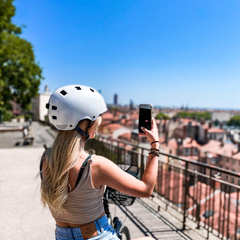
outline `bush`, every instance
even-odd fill
[[[182,118],[185,118],[194,119],[194,118],[199,121],[200,121],[201,118],[203,118],[207,120],[211,120],[211,114],[208,112],[190,112],[185,111],[177,113],[177,117],[178,116]]]
[[[6,111],[3,116],[3,121],[11,121],[12,117],[13,119],[13,115],[10,111]]]
[[[24,119],[24,116],[22,115],[20,115],[15,118],[17,119]]]
[[[232,117],[227,123],[228,126],[231,126],[240,127],[240,115],[236,115]]]
[[[165,119],[163,120],[169,119],[169,116],[163,113],[158,113],[156,117],[156,119]]]
[[[25,115],[25,120],[28,121],[30,119],[32,119],[32,115],[28,113],[26,114]]]

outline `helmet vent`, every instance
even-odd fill
[[[95,91],[91,88],[89,89],[93,92]]]
[[[54,106],[53,104],[52,109],[53,110],[57,110],[57,106]]]
[[[63,89],[60,93],[64,96],[68,93],[64,90]]]
[[[81,87],[77,86],[74,87],[78,90],[81,90]]]
[[[57,116],[52,116],[52,119],[57,120]]]

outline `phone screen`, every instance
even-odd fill
[[[142,131],[141,127],[144,127],[149,130],[151,129],[151,117],[152,119],[151,112],[151,108],[152,108],[150,104],[142,104],[140,105],[139,106],[139,133],[146,134]]]

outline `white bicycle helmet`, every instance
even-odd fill
[[[45,106],[49,109],[48,114],[50,123],[54,125],[58,130],[71,130],[75,129],[87,138],[90,136],[86,133],[81,129],[77,125],[80,120],[88,119],[93,122],[103,113],[108,110],[104,100],[100,93],[94,89],[86,86],[80,85],[69,85],[59,88],[50,96],[49,103]]]

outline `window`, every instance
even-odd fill
[[[210,161],[211,164],[217,164],[218,162],[218,158],[211,158]]]
[[[231,182],[234,183],[234,178],[233,176]]]
[[[238,184],[240,187],[240,179],[238,179]]]
[[[230,159],[226,158],[226,162],[229,162],[229,160]]]
[[[198,155],[198,149],[197,148],[193,148],[193,155]]]
[[[227,176],[226,174],[225,179],[228,180],[228,175]]]
[[[185,156],[189,156],[191,151],[190,152],[190,148],[185,148]]]
[[[235,158],[234,160],[233,158],[233,164],[237,163],[236,162]]]

